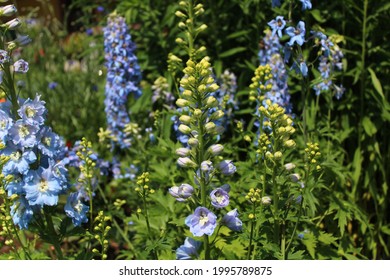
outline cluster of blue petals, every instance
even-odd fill
[[[3,167],[2,172],[4,176],[12,176],[10,182],[6,185],[6,189],[8,196],[17,195],[18,199],[13,204],[11,208],[11,215],[14,223],[23,229],[27,229],[35,213],[45,206],[52,206],[57,205],[59,199],[59,195],[66,193],[69,188],[68,179],[68,172],[63,161],[66,152],[66,148],[64,142],[60,136],[53,132],[51,128],[45,125],[46,115],[47,111],[45,107],[45,102],[41,100],[38,94],[35,99],[19,100],[19,108],[15,116],[11,109],[12,107],[9,101],[0,104],[0,141],[5,145],[4,149],[0,151],[0,154],[8,157],[9,159]],[[80,214],[77,209],[73,208],[73,210]]]
[[[114,137],[117,144],[122,149],[127,148],[131,145],[131,141],[123,131],[125,127],[130,121],[129,112],[128,114],[127,106],[129,95],[133,94],[136,99],[142,94],[139,85],[141,78],[141,73],[137,58],[134,53],[136,47],[132,40],[129,30],[125,22],[124,18],[117,16],[115,17],[109,17],[107,26],[104,29],[104,45],[107,73],[107,80],[105,88],[105,110],[108,128]]]

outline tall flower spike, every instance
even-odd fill
[[[138,64],[138,60],[134,53],[135,49],[135,45],[132,41],[126,24],[124,18],[117,16],[109,16],[107,25],[104,29],[104,44],[107,72],[107,80],[105,88],[106,95],[105,102],[105,109],[107,120],[108,128],[111,132],[118,146],[123,149],[131,146],[131,139],[127,138],[124,132],[125,126],[131,121],[128,113],[127,106],[129,95],[133,94],[136,99],[142,94],[139,85],[141,78],[140,66]]]

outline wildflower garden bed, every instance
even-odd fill
[[[234,260],[277,259],[389,259],[389,170],[390,146],[388,137],[390,116],[389,93],[389,31],[385,29],[390,9],[387,1],[350,0],[338,1],[283,0],[147,1],[138,0],[108,1],[77,0],[60,2],[40,1],[28,8],[0,0],[1,33],[0,48],[0,179],[0,259],[109,259],[142,260],[197,259]]]

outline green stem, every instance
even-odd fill
[[[250,236],[248,250],[247,256],[247,260],[250,260],[251,259],[252,249],[253,236],[254,232],[254,223],[252,219],[250,229]]]
[[[286,260],[286,235],[285,228],[286,230],[285,224],[285,220],[283,220],[282,223],[281,241],[281,249],[282,259],[285,260]]]
[[[300,221],[301,215],[302,217],[303,201],[304,200],[303,195],[301,201],[300,206],[298,212],[298,217],[296,222],[290,239],[285,250],[285,254],[287,254],[290,247],[295,236],[295,235],[297,228],[298,225]]]
[[[274,204],[273,202],[274,211],[273,216],[274,214],[274,240],[276,244],[279,244],[280,240],[280,232],[279,213],[279,209],[278,205],[279,203],[279,199],[278,186],[276,180],[276,164],[273,168],[272,175],[273,189],[273,193],[274,199],[273,197]]]
[[[44,210],[45,212],[45,216],[47,224],[47,227],[50,233],[50,243],[54,246],[57,256],[58,259],[63,260],[64,258],[61,247],[59,243],[59,238],[55,230],[51,215]]]

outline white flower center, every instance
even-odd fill
[[[208,222],[209,220],[207,216],[207,215],[202,214],[200,215],[199,224],[202,226]]]
[[[22,138],[24,138],[30,134],[30,133],[27,127],[25,126],[20,126],[19,131],[19,136]]]
[[[10,158],[12,161],[17,161],[21,158],[22,154],[20,151],[16,151],[16,152],[11,153]]]
[[[27,117],[31,118],[35,117],[36,113],[36,110],[35,109],[31,107],[27,107],[25,111],[25,112],[27,116]]]

